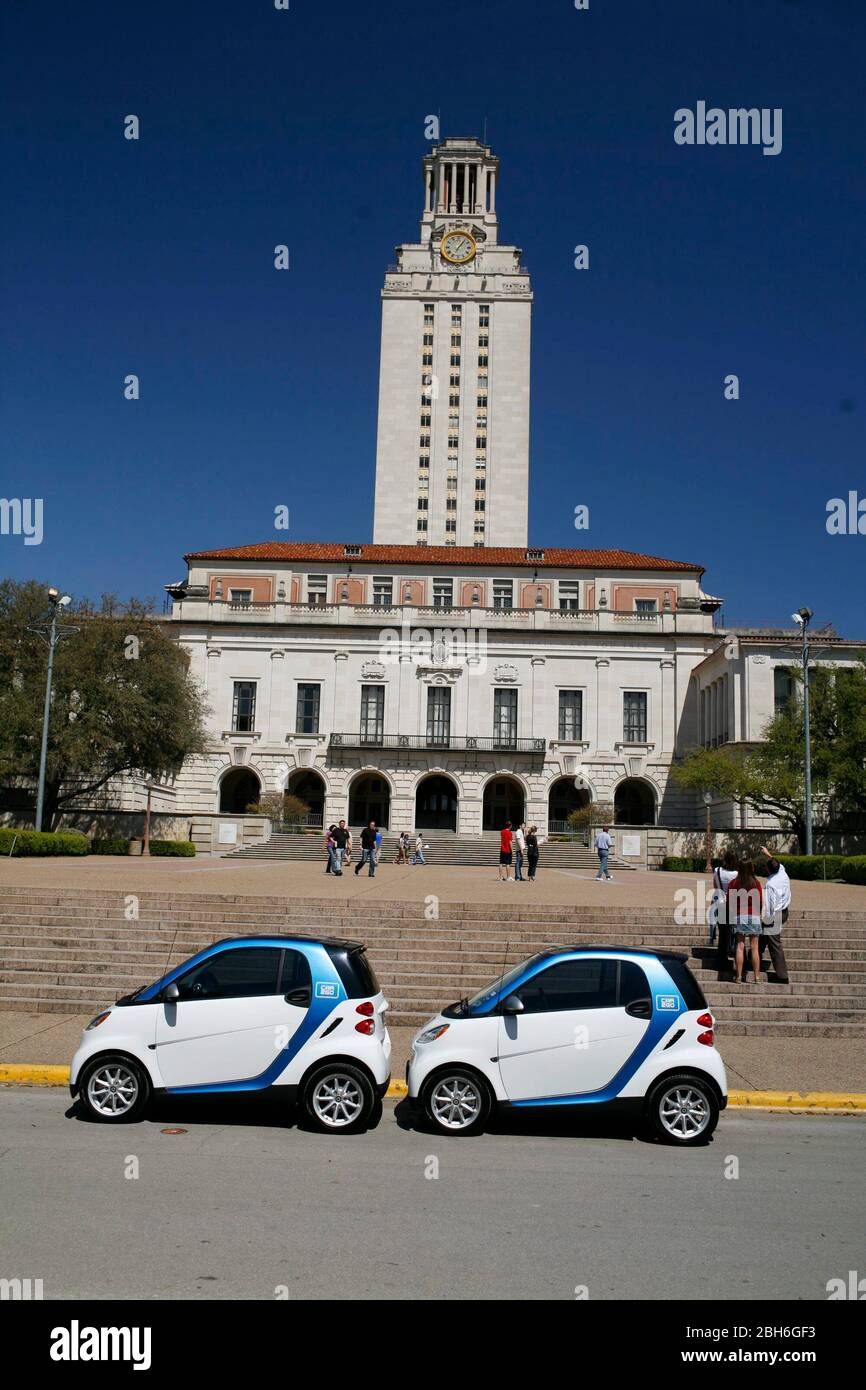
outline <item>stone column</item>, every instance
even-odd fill
[[[675,700],[674,661],[670,659],[664,659],[660,662],[661,672],[661,723],[659,732],[660,736],[661,749],[664,753],[672,754],[675,746],[676,721],[675,716]]]
[[[612,712],[610,708],[610,661],[606,658],[598,658],[595,663],[597,675],[596,694],[596,751],[600,752],[613,752]]]

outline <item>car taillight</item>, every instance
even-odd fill
[[[363,1019],[355,1025],[355,1030],[366,1035],[372,1035],[375,1031],[375,1023],[373,1019]]]
[[[698,1035],[697,1040],[700,1043],[709,1046],[714,1046],[714,1034],[712,1030],[706,1031]]]
[[[699,1015],[696,1021],[697,1024],[704,1028],[712,1028],[714,1023],[713,1016],[708,1012]]]
[[[356,1007],[356,1013],[369,1017],[373,1016],[375,1012],[375,1006],[369,1001],[361,1004]]]

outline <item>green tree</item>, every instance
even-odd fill
[[[762,742],[746,747],[697,748],[672,769],[673,780],[681,786],[698,791],[713,789],[720,797],[741,801],[758,812],[776,817],[784,828],[797,837],[801,850],[805,850],[805,789],[802,673],[792,668],[796,691],[785,707],[766,724]],[[810,719],[813,805],[816,823],[826,818],[831,805],[836,813],[852,811],[866,814],[866,664],[848,668],[814,667],[810,677]]]
[[[84,804],[118,775],[135,773],[152,779],[178,771],[185,758],[204,749],[206,707],[198,687],[189,675],[187,655],[169,635],[167,625],[151,614],[149,604],[134,600],[126,604],[104,604],[101,612],[85,601],[61,610],[58,623],[61,639],[56,647],[46,775],[45,828],[54,827],[59,813],[71,804]],[[47,629],[51,614],[46,588],[35,582],[21,584],[0,580],[0,783],[35,793],[39,764],[48,644],[38,634]]]

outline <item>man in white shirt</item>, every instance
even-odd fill
[[[763,897],[762,931],[759,943],[761,951],[766,943],[777,983],[789,983],[788,968],[781,940],[782,928],[788,918],[791,899],[790,879],[783,865],[765,850],[768,855],[768,874]]]
[[[608,831],[608,827],[604,826],[596,838],[596,849],[599,859],[599,869],[595,879],[608,880],[612,877],[608,868],[608,856],[613,843]]]
[[[526,847],[525,824],[519,824],[513,835],[515,858],[515,881],[523,881],[522,868],[526,851]]]

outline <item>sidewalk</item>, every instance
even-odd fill
[[[744,1037],[725,1038],[723,1032],[717,1035],[717,1044],[728,1070],[728,1080],[731,1090],[818,1092],[866,1092],[866,1049],[858,1038],[856,1046],[846,1039],[819,1039]],[[0,1064],[29,1063],[68,1066],[90,1015],[58,1015],[0,1011]],[[392,1028],[392,1077],[402,1081],[414,1028]]]

